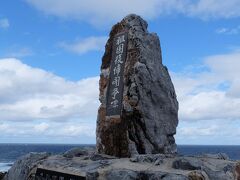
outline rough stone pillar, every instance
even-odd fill
[[[135,154],[175,153],[177,152],[177,148],[174,137],[176,133],[176,129],[178,122],[178,104],[174,88],[167,69],[162,63],[162,59],[159,39],[157,34],[148,32],[147,27],[147,23],[139,16],[131,14],[126,17],[120,22],[113,26],[105,48],[105,52],[102,59],[101,72],[99,84],[100,88],[100,100],[101,104],[98,111],[97,126],[97,152],[122,157],[126,157]],[[124,33],[127,35],[126,40],[126,60],[123,54],[124,68],[123,75],[120,80],[123,84],[123,93],[117,94],[122,97],[121,114],[107,114],[107,106],[111,105],[109,98],[112,94],[112,90],[109,86],[113,84],[113,78],[111,74],[111,67],[116,59],[116,50],[117,36],[119,39],[119,34]]]

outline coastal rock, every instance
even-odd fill
[[[41,163],[41,161],[47,158],[50,154],[48,153],[31,153],[22,157],[16,161],[10,169],[7,174],[4,178],[4,180],[27,180],[29,175],[29,173],[30,175],[33,168],[34,168]]]
[[[192,180],[209,180],[208,176],[207,175],[204,171],[191,171],[188,175],[189,179]]]
[[[157,34],[148,32],[147,27],[147,23],[141,17],[132,14],[127,16],[120,22],[113,26],[105,48],[105,52],[102,60],[100,80],[99,82],[100,88],[100,93],[99,97],[101,104],[98,111],[97,128],[97,152],[120,157],[128,157],[137,154],[176,153],[177,149],[174,137],[178,123],[178,104],[175,91],[167,68],[162,63],[162,58],[160,44]],[[106,109],[108,90],[110,79],[111,57],[112,59],[114,37],[121,32],[127,32],[128,36],[127,53],[124,70],[123,83],[124,83],[123,94],[123,104],[121,116],[119,117],[106,116]]]
[[[116,159],[116,157],[103,154],[96,154],[98,153],[91,155],[90,158],[92,161],[104,160],[111,159]]]
[[[144,163],[142,162],[154,163],[156,165],[160,165],[161,162],[163,162],[163,159],[172,157],[176,157],[170,154],[145,154],[143,155],[135,155],[132,157],[130,159],[131,162],[135,162]]]
[[[4,180],[3,179],[6,174],[6,172],[0,172],[0,180]]]
[[[235,178],[238,180],[240,180],[240,161],[236,164],[235,169]]]
[[[19,159],[8,172],[4,180],[34,180],[37,168],[41,168],[58,172],[77,175],[88,180],[99,180],[103,179],[110,180],[123,180],[121,179],[130,180],[156,180],[154,179],[170,180],[239,180],[240,170],[240,162],[214,158],[214,155],[208,157],[190,156],[177,156],[162,154],[155,154],[137,155],[132,158],[118,158],[100,154],[89,151],[89,153],[85,153],[80,156],[74,156],[70,158],[59,155],[54,155],[50,156],[46,153],[32,154],[27,155]],[[156,161],[160,159],[162,161],[156,166]]]
[[[148,171],[141,171],[141,172],[129,170],[123,169],[119,169],[121,170],[115,170],[111,171],[106,175],[106,179],[123,180],[153,180],[157,179],[166,180],[188,180],[188,177],[184,175],[167,173],[162,172]]]
[[[218,155],[210,155],[207,157],[179,157],[174,160],[172,166],[174,169],[189,170],[189,171],[194,170],[200,170],[206,174],[209,179],[213,179],[224,180],[234,179],[235,175],[234,176],[235,169],[237,166],[236,162],[231,161],[218,158],[215,157]],[[189,175],[193,176],[193,173]]]
[[[218,159],[229,160],[229,158],[227,154],[223,153],[219,153],[215,154],[203,154],[198,157],[212,158]]]
[[[63,154],[63,156],[69,158],[78,157],[91,154],[95,151],[90,152],[92,151],[90,151],[82,148],[75,148],[71,149]]]

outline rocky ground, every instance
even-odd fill
[[[4,178],[4,180],[29,180],[34,179],[34,175],[38,167],[81,176],[88,180],[93,180],[97,179],[99,180],[106,179],[123,180],[133,179],[148,180],[146,179],[156,180],[160,179],[167,180],[213,180],[240,180],[240,162],[229,160],[225,154],[218,154],[212,155],[208,154],[196,156],[179,156],[159,154],[151,155],[150,154],[144,155],[139,155],[129,158],[118,158],[106,155],[98,154],[91,150],[73,149],[62,155],[51,155],[47,153],[31,153],[19,159],[12,167]]]
[[[0,172],[0,180],[2,180],[6,174],[5,172]]]

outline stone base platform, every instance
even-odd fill
[[[131,158],[118,158],[106,155],[98,154],[91,150],[73,149],[61,155],[51,155],[47,153],[31,153],[19,159],[12,167],[4,178],[4,180],[20,180],[49,179],[80,180],[84,179],[89,180],[128,180],[132,179],[145,180],[149,179],[152,180],[189,180],[187,179],[194,180],[240,180],[240,162],[229,160],[225,154],[207,154],[196,156],[178,156],[162,154],[158,154],[136,155]]]

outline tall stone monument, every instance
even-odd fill
[[[147,27],[147,23],[139,16],[132,14],[126,17],[120,22],[113,26],[105,48],[105,52],[102,59],[101,72],[99,84],[100,88],[100,100],[101,104],[98,111],[97,126],[97,152],[120,157],[127,157],[136,154],[175,153],[177,150],[174,137],[178,123],[178,103],[173,85],[170,78],[167,68],[162,64],[162,60],[160,44],[157,34],[148,32]]]

